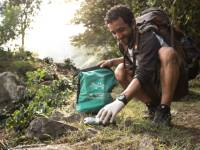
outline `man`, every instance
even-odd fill
[[[118,41],[120,51],[123,53],[124,57],[107,60],[100,63],[101,67],[108,67],[117,66],[115,72],[116,79],[117,79],[124,89],[124,91],[117,97],[115,101],[105,106],[98,112],[97,116],[103,124],[113,121],[118,112],[133,98],[135,98],[143,102],[147,106],[148,110],[148,116],[155,124],[159,124],[170,125],[171,118],[170,107],[172,100],[179,98],[187,94],[188,88],[187,78],[180,58],[176,51],[165,42],[162,37],[161,37],[154,32],[150,30],[149,31],[141,32],[137,26],[132,12],[127,6],[123,5],[118,5],[111,8],[107,13],[105,18],[105,22],[109,30],[112,34],[114,38]]]

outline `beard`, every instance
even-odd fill
[[[130,34],[119,40],[120,43],[129,47],[131,47],[133,45],[134,39],[133,33],[131,32]]]
[[[125,37],[125,38],[119,40],[120,43],[124,45],[128,45],[129,41],[129,38]]]

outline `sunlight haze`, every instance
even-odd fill
[[[31,26],[32,28],[28,31],[26,36],[25,47],[30,51],[38,53],[39,57],[42,58],[47,57],[51,57],[57,62],[61,62],[66,58],[71,58],[73,54],[73,51],[75,48],[71,46],[69,38],[73,35],[77,34],[84,31],[84,30],[83,26],[79,25],[74,25],[70,24],[71,19],[72,19],[75,12],[79,7],[80,5],[80,1],[75,1],[67,3],[63,0],[52,0],[51,4],[46,1],[42,3],[40,13],[35,17],[34,22]]]

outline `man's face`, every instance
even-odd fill
[[[133,30],[132,27],[125,23],[123,19],[120,16],[119,18],[115,20],[110,23],[107,24],[107,26],[110,32],[111,32],[115,39],[116,39],[121,43],[127,45],[128,45],[131,40],[133,36],[133,32],[132,34]]]

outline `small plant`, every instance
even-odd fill
[[[32,52],[28,51],[20,51],[20,49],[18,50],[17,51],[13,53],[13,59],[18,60],[24,60],[22,61],[33,60],[34,59],[32,55],[33,55]]]
[[[18,104],[19,109],[14,112],[8,120],[7,118],[7,128],[11,129],[11,128],[18,132],[19,131],[23,131],[36,116],[49,116],[54,109],[63,106],[68,98],[72,92],[73,87],[72,82],[70,82],[69,76],[67,79],[67,77],[60,80],[52,80],[51,79],[50,84],[46,85],[43,84],[44,78],[48,73],[47,69],[46,68],[42,69],[38,69],[36,70],[37,71],[27,72],[27,79],[26,84],[27,88],[26,90],[25,99]]]
[[[47,75],[47,71],[44,69],[39,69],[41,68],[37,69],[37,70],[32,72],[28,72],[26,73],[27,79],[27,85],[29,86],[38,84],[42,82],[43,80],[44,82],[43,78]]]
[[[69,58],[68,58],[64,60],[64,66],[67,68],[71,69],[71,68],[75,69],[75,67],[73,66],[75,66],[71,59]]]
[[[44,61],[45,62],[48,64],[53,64],[53,58],[49,57],[46,57],[43,59]]]

